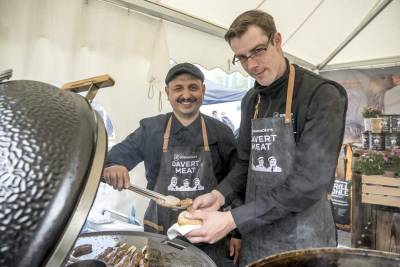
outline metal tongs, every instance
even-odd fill
[[[186,209],[190,206],[192,205],[193,200],[188,198],[186,199],[180,200],[179,198],[169,195],[164,195],[160,193],[150,190],[136,186],[131,184],[127,189],[153,200],[159,205],[164,207],[176,209]],[[105,181],[103,177],[102,176],[101,181],[105,183]]]
[[[154,191],[132,185],[130,185],[128,189],[143,196],[147,197],[153,200],[159,205],[165,207],[177,209],[185,209],[192,205],[192,201],[191,199],[187,199],[181,200],[178,198],[174,196],[161,194]]]

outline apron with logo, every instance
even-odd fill
[[[217,181],[214,173],[206,126],[203,117],[201,117],[201,124],[203,140],[203,147],[189,146],[180,146],[168,147],[172,122],[172,115],[168,120],[166,129],[164,134],[163,151],[160,164],[160,169],[154,189],[155,191],[165,195],[171,195],[183,200],[187,198],[193,199],[200,195],[210,192],[216,187]],[[178,214],[183,211],[159,206],[152,199],[144,215],[144,228],[146,232],[151,232],[166,235],[168,229],[177,222]],[[221,261],[227,250],[225,244],[226,240],[225,239],[213,245],[205,244],[195,244],[212,258],[216,262],[218,266],[222,266]]]
[[[283,117],[277,116],[257,119],[260,96],[258,98],[252,123],[252,136],[246,193],[246,203],[254,201],[257,208],[257,202],[262,203],[264,197],[268,192],[284,183],[293,167],[296,148],[293,132],[291,113],[295,71],[291,64],[288,83],[285,116]],[[274,254],[290,250],[313,247],[336,246],[336,236],[333,227],[326,227],[326,225],[334,225],[331,206],[327,198],[323,198],[311,207],[299,213],[290,213],[283,218],[261,227],[242,236],[242,256],[240,262],[240,267],[259,259]],[[262,211],[255,210],[261,215]]]

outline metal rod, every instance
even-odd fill
[[[266,1],[267,0],[262,0],[256,7],[255,9],[259,9]]]
[[[164,199],[165,199],[165,196],[156,192],[142,188],[136,186],[130,185],[128,189],[134,192],[142,195],[146,197],[152,198],[153,200]]]
[[[328,71],[345,69],[360,68],[384,67],[387,67],[400,66],[400,54],[399,56],[383,58],[366,60],[357,61],[344,63],[332,64],[326,66],[322,71]]]
[[[296,28],[289,36],[285,41],[283,44],[284,45],[300,30],[307,21],[309,21],[309,20],[319,8],[325,0],[320,0],[320,1],[317,5],[306,17]]]
[[[223,37],[226,31],[225,28],[207,21],[184,13],[167,7],[147,0],[132,0],[128,1],[120,0],[99,0],[101,1],[116,5],[116,6],[132,10],[149,15],[182,25],[219,37]]]
[[[152,199],[154,200],[158,200],[160,199],[164,200],[165,198],[165,196],[159,193],[147,189],[132,185],[131,184],[128,188],[128,190],[132,191],[139,194]],[[104,177],[101,177],[101,182],[106,183]]]
[[[353,31],[332,53],[327,57],[324,61],[317,65],[316,69],[321,70],[347,46],[364,28],[385,8],[393,1],[391,0],[384,0],[381,4],[369,13],[363,20]]]

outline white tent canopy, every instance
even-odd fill
[[[235,17],[244,11],[257,8],[272,14],[275,18],[278,31],[282,33],[284,45],[283,49],[291,60],[311,69],[324,70],[339,68],[360,67],[383,65],[395,65],[400,63],[400,0],[304,0],[300,1],[288,0],[248,0],[244,1],[216,0],[189,1],[185,0],[160,0],[156,1],[128,0],[104,0],[112,3],[185,25],[190,28],[194,28],[203,32],[211,33],[220,39]],[[189,59],[199,55],[199,47],[201,47],[203,60],[194,60],[208,68],[219,67],[229,72],[238,70],[235,66],[230,66],[229,60],[233,55],[221,44],[224,40],[213,39],[212,36],[180,27],[179,32],[175,29],[171,30],[171,34],[167,34],[167,38],[176,39],[176,43],[169,43],[172,57]]]

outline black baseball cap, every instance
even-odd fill
[[[194,65],[190,63],[181,63],[172,67],[168,72],[165,79],[165,83],[167,84],[171,81],[177,76],[181,74],[189,74],[198,79],[202,82],[204,82],[204,75],[200,69]]]

